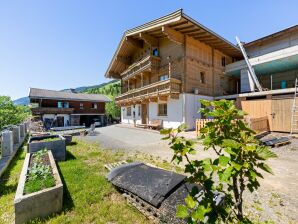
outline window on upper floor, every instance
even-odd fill
[[[222,66],[225,67],[226,65],[226,57],[224,55],[221,60]]]
[[[161,103],[163,104],[158,104],[158,116],[167,116],[167,103]]]
[[[163,81],[168,80],[169,76],[166,74],[159,76],[159,81]]]
[[[205,84],[206,80],[205,79],[205,72],[200,72],[200,83]]]
[[[154,56],[158,57],[159,55],[158,49],[156,48],[155,47],[152,51],[153,56]]]
[[[58,101],[58,106],[57,104],[58,108],[63,108],[63,102]]]
[[[64,108],[69,108],[69,102],[64,102],[63,105]]]
[[[97,104],[96,103],[92,103],[92,109],[97,109]]]
[[[84,104],[82,103],[80,103],[80,109],[84,109]]]
[[[131,116],[131,107],[127,107],[126,110],[126,114],[127,116]]]

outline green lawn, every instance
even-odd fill
[[[118,161],[124,159],[124,153],[107,150],[100,150],[98,145],[78,141],[71,146],[67,146],[67,161],[58,163],[58,168],[64,183],[64,196],[63,211],[59,214],[55,214],[43,220],[34,220],[31,223],[94,223],[108,223],[112,224],[117,223],[151,223],[146,218],[133,207],[127,204],[123,198],[105,178],[106,171],[103,164]],[[14,215],[13,200],[15,193],[19,176],[25,155],[24,151],[20,151],[2,178],[0,185],[0,223],[12,223],[14,219]]]

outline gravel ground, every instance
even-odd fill
[[[268,223],[298,223],[298,198],[297,194],[298,186],[298,139],[293,139],[291,144],[277,148],[272,149],[279,157],[268,161],[275,175],[264,173],[264,180],[261,180],[261,186],[257,191],[252,194],[245,192],[245,210],[250,217],[254,217],[254,222],[261,221],[268,221]],[[173,154],[168,145],[168,142],[161,140],[162,136],[155,132],[149,132],[145,130],[123,127],[114,125],[109,127],[97,128],[95,136],[87,136],[82,138],[87,141],[99,143],[103,148],[122,149],[126,150],[130,154],[134,154],[138,153],[151,155],[158,159],[164,160],[170,162]],[[213,152],[207,152],[202,150],[202,146],[198,145],[196,149],[200,151],[194,158],[214,157]]]

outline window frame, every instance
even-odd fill
[[[131,106],[127,107],[126,108],[126,116],[128,117],[133,116],[131,114],[132,108],[131,110]]]
[[[98,109],[98,107],[97,103],[92,103],[91,108],[94,109]]]
[[[159,116],[168,116],[168,112],[167,114],[168,110],[168,104],[166,103],[158,103],[157,111],[158,109],[157,114]],[[162,110],[162,112],[160,106],[165,106]]]
[[[221,58],[221,63],[222,67],[225,67],[226,65],[226,58],[227,57],[223,56]]]
[[[164,74],[159,76],[159,81],[165,81],[169,79],[169,75],[168,74]],[[165,78],[162,78],[163,77]]]
[[[80,103],[79,106],[80,106],[80,110],[83,110],[84,108],[84,103]]]
[[[204,71],[200,71],[200,83],[202,84],[206,84],[206,72]]]

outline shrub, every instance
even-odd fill
[[[277,156],[266,147],[260,145],[258,141],[254,138],[254,133],[241,118],[243,118],[244,113],[236,108],[233,101],[224,100],[216,101],[208,101],[202,100],[201,102],[205,107],[200,110],[205,116],[214,118],[214,120],[207,123],[205,127],[200,130],[201,135],[200,137],[203,142],[204,150],[213,150],[217,157],[214,159],[209,158],[200,160],[191,160],[188,155],[196,153],[194,142],[178,135],[185,129],[185,124],[176,129],[161,130],[161,134],[168,135],[164,138],[172,140],[170,144],[174,152],[173,160],[179,163],[186,159],[185,172],[189,176],[188,181],[198,183],[202,185],[204,190],[198,194],[198,189],[194,188],[185,200],[186,205],[179,205],[177,211],[177,216],[183,218],[188,218],[189,223],[205,222],[212,223],[222,219],[225,222],[237,220],[243,222],[249,219],[243,215],[243,191],[248,190],[251,192],[255,191],[260,185],[258,179],[263,177],[261,170],[272,174],[272,171],[265,161],[270,158]],[[218,192],[225,195],[225,203],[221,206],[216,206],[214,200]]]

